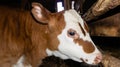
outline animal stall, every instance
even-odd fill
[[[40,3],[50,11],[53,12],[57,12],[57,2],[62,2],[62,6],[64,7],[64,10],[67,10],[72,8],[73,5],[73,9],[74,9],[80,14],[78,15],[82,15],[83,18],[87,23],[89,27],[89,31],[94,42],[100,49],[103,54],[103,61],[97,65],[90,65],[83,62],[81,63],[79,63],[75,61],[68,59],[70,60],[63,60],[57,57],[53,56],[48,57],[44,59],[43,60],[42,64],[38,67],[119,67],[120,65],[120,31],[120,0],[1,0],[0,3],[0,5],[8,6],[18,8],[22,10],[29,10],[33,7],[31,7],[31,3],[35,1]]]

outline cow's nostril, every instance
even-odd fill
[[[97,55],[94,61],[95,61],[95,64],[97,64],[101,62],[102,60],[102,54],[100,53],[98,54]]]
[[[86,62],[88,62],[88,59],[85,59]]]
[[[83,61],[81,62],[86,62],[84,63],[88,62],[88,59],[85,59],[79,58]]]

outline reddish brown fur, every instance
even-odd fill
[[[61,30],[65,27],[64,18],[62,14],[63,12],[55,14],[51,14],[50,22],[47,24],[42,24],[35,21],[31,15],[31,12],[27,11],[22,11],[18,9],[11,8],[1,7],[0,14],[0,67],[10,67],[17,62],[20,57],[24,55],[25,57],[25,63],[29,63],[34,67],[38,66],[41,62],[42,59],[47,56],[45,50],[46,52],[46,48],[50,48],[52,50],[56,50],[59,42],[56,37],[57,37],[57,35],[61,33]],[[55,23],[56,22],[58,23]],[[53,45],[54,44],[56,45]]]
[[[85,35],[83,36],[86,36],[86,32],[85,31],[82,27],[80,23],[79,22],[80,29],[81,29],[83,34]]]
[[[82,47],[83,45],[83,50],[87,53],[92,53],[95,49],[95,48],[91,42],[85,41],[84,40],[79,38],[79,35],[76,35],[76,38],[74,38],[75,43],[79,43]],[[88,27],[85,21],[84,25],[85,30],[83,28],[82,28],[81,24],[79,24],[80,28],[81,29],[83,34],[84,34],[85,37],[86,35],[86,33],[87,32],[88,34],[89,30]],[[85,31],[86,30],[86,31],[85,33]],[[78,36],[78,37],[77,38],[77,36]]]
[[[57,38],[55,39],[54,40],[53,37],[58,37],[56,36],[62,32],[63,31],[58,31],[61,30],[65,27],[65,23],[63,15],[61,13],[64,13],[62,12],[60,13],[58,14],[52,14],[52,15],[50,19],[51,21],[49,23],[49,28],[52,34],[48,34],[51,36],[48,38],[53,38],[51,39],[49,39],[49,44],[52,46],[49,46],[51,50],[55,50],[57,47],[59,42]],[[54,23],[57,22],[59,23]],[[53,44],[54,42],[54,46]],[[53,19],[54,18],[56,19]]]
[[[87,53],[91,53],[96,50],[95,49],[95,48],[91,42],[85,41],[83,39],[77,38],[79,39],[74,39],[75,43],[77,43],[81,45],[79,46],[83,46],[83,50]]]
[[[84,27],[87,32],[89,32],[89,29],[87,24],[86,23],[85,21],[84,23]]]

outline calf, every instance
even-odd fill
[[[76,11],[71,9],[66,11],[64,11],[57,13],[51,13],[40,4],[38,3],[32,3],[32,7],[33,7],[31,12],[27,11],[20,10],[18,9],[1,7],[0,14],[0,67],[26,67],[24,66],[31,67],[38,67],[41,63],[44,57],[53,55],[57,57],[59,57],[63,59],[71,59],[75,61],[88,63],[89,64],[97,64],[100,62],[101,62],[102,57],[100,52],[94,44],[90,37],[88,32],[88,28],[86,24],[81,17],[81,16],[78,15]]]

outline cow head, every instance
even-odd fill
[[[46,51],[49,56],[52,55],[59,57],[63,59],[70,59],[80,62],[84,62],[90,64],[99,64],[97,63],[101,62],[102,57],[100,52],[95,45],[91,39],[89,34],[88,32],[88,28],[86,24],[81,17],[81,15],[80,17],[76,11],[71,9],[71,10],[64,11],[57,13],[51,13],[41,5],[37,3],[32,3],[32,8],[33,6],[32,13],[36,20],[43,23],[47,23],[48,25],[48,30],[49,28],[48,35],[48,46],[46,50]]]

